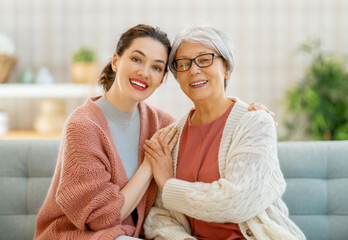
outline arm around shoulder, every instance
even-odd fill
[[[183,213],[191,217],[205,221],[220,222],[231,222],[238,223],[243,222],[255,216],[270,206],[275,199],[279,198],[284,191],[285,187],[285,182],[279,167],[277,156],[276,141],[276,134],[273,119],[265,113],[261,111],[246,113],[244,120],[243,117],[230,138],[234,140],[220,143],[227,144],[227,154],[222,169],[222,175],[220,179],[211,183],[207,183],[197,182],[193,183],[175,179],[168,180],[163,190],[163,203],[166,208]]]

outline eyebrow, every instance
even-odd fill
[[[198,53],[197,53],[196,57],[197,56],[208,53],[212,53],[211,49],[210,51],[208,50],[204,50],[202,51]],[[183,55],[181,56],[179,56],[181,57],[177,59],[190,59],[187,55]]]
[[[145,57],[147,56],[142,52],[143,51],[137,50],[132,51],[138,53],[141,55]],[[163,63],[163,65],[167,65],[166,64],[163,60],[155,60],[155,62]]]

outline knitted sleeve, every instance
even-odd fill
[[[145,236],[147,239],[164,240],[170,239],[173,240],[182,240],[186,238],[191,238],[196,239],[188,233],[191,232],[189,224],[185,216],[181,213],[173,211],[168,210],[163,207],[162,198],[161,200],[162,192],[158,189],[156,199],[154,205],[151,209],[149,214],[146,219],[144,224]]]
[[[110,227],[121,223],[121,219],[120,212],[124,202],[124,198],[120,191],[120,187],[111,181],[110,164],[108,157],[105,152],[111,152],[111,146],[104,143],[106,138],[98,128],[89,126],[85,123],[69,122],[65,130],[65,135],[62,142],[62,170],[56,195],[56,199],[57,203],[72,223],[78,228],[82,230],[90,229],[96,231]]]
[[[194,218],[210,222],[226,222],[241,223],[259,214],[272,204],[275,200],[281,196],[285,189],[285,181],[281,172],[277,156],[277,143],[275,127],[272,117],[263,111],[247,112],[240,120],[232,135],[231,141],[224,140],[221,147],[228,147],[226,159],[221,178],[217,181],[210,183],[197,182],[193,183],[176,179],[172,179],[168,180],[164,187],[162,197],[164,205],[167,209],[177,211]]]

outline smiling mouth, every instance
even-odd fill
[[[140,83],[140,80],[137,80],[131,79],[130,82],[132,85],[134,87],[140,90],[145,90],[148,86],[146,82],[142,82],[142,80]]]
[[[190,84],[190,86],[194,86],[192,87],[197,86],[198,86],[206,84],[208,81],[209,80],[203,80],[205,81],[201,81],[195,82]]]

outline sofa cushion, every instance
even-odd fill
[[[282,196],[289,209],[290,217],[301,229],[308,239],[323,240],[332,239],[347,239],[348,233],[348,191],[344,190],[348,187],[348,141],[337,141],[323,142],[278,142],[278,154],[281,168],[287,183],[286,193]]]
[[[0,215],[0,239],[5,240],[32,240],[35,232],[35,227],[36,215],[30,215],[24,214],[22,215]]]
[[[348,184],[348,141],[332,142],[278,142],[278,154],[281,168],[287,183],[287,188],[284,194],[283,198],[289,209],[290,217],[300,228],[309,240],[347,239],[348,233],[348,193],[345,189]],[[59,140],[0,140],[0,239],[22,240],[34,238],[36,215],[44,200],[56,165],[59,147]]]
[[[22,240],[27,239],[33,239],[35,228],[36,215],[44,200],[53,175],[58,154],[59,144],[59,140],[1,140],[0,143],[0,231],[0,239]]]

